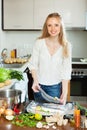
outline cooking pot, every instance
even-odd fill
[[[5,90],[1,90],[0,93],[0,106],[6,106],[4,107],[14,109],[15,105],[17,108],[21,103],[21,96],[22,92],[20,90],[12,89],[7,89]]]

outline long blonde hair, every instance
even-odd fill
[[[60,30],[60,32],[58,38],[59,43],[63,46],[63,57],[68,57],[69,56],[68,47],[68,42],[66,38],[65,30],[64,25],[62,20],[62,16],[61,18],[60,14],[56,13],[52,13],[48,15],[43,26],[42,33],[42,34],[39,38],[39,39],[46,38],[50,36],[48,32],[47,26],[47,22],[49,18],[54,18],[52,17],[59,19],[61,23]]]

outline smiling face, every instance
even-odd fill
[[[59,35],[60,31],[61,23],[59,19],[55,17],[51,17],[53,18],[49,18],[47,21],[47,28],[49,35],[53,37],[54,35],[54,37]]]

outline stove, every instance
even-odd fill
[[[71,101],[79,102],[79,103],[83,104],[87,103],[87,61],[84,62],[84,58],[72,58],[72,72],[70,84],[70,95]]]
[[[84,61],[83,58],[72,58],[72,76],[87,76],[87,60],[86,62],[82,62]]]

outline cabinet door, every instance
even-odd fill
[[[37,29],[42,29],[42,27],[48,14],[52,13],[53,11],[54,13],[53,5],[53,1],[55,0],[42,0],[44,1],[40,0],[35,0],[34,3],[34,28]]]
[[[64,22],[67,28],[68,27],[84,27],[85,25],[85,18],[86,4],[86,0],[54,0],[54,8],[55,12],[59,12],[63,18]]]
[[[21,29],[25,30],[29,29],[33,29],[33,0],[3,0],[3,29],[6,30],[13,30],[11,29],[16,30],[23,30]]]

